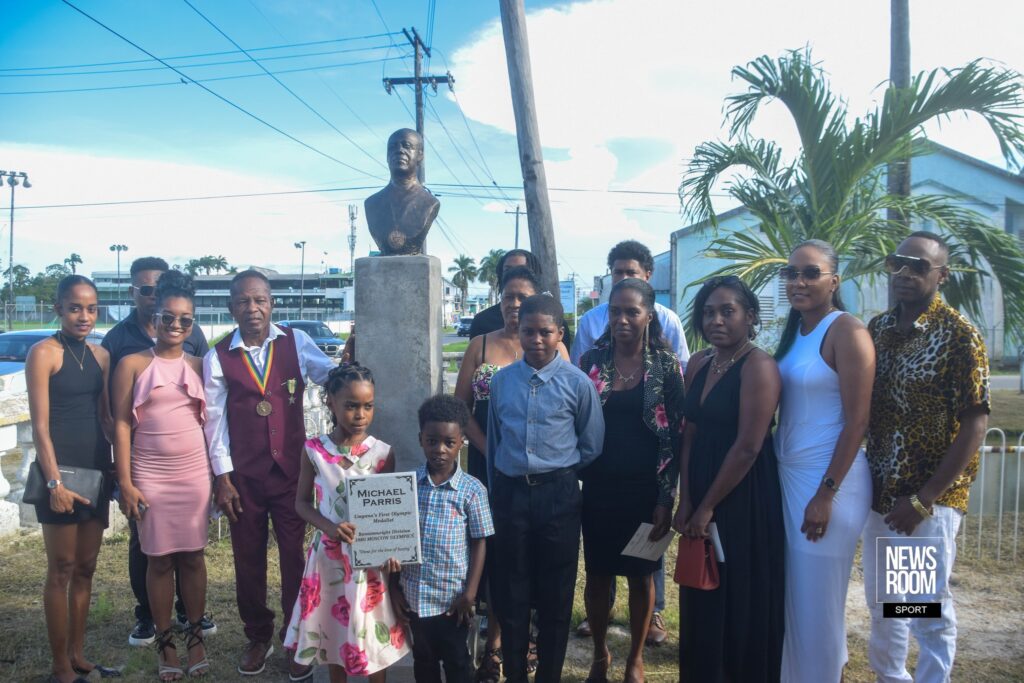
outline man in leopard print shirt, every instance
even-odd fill
[[[863,537],[865,591],[872,620],[868,659],[880,682],[912,681],[905,665],[910,631],[914,633],[920,648],[915,677],[917,681],[949,681],[956,647],[956,618],[948,581],[956,551],[955,536],[967,508],[969,489],[978,471],[978,451],[986,431],[989,409],[989,367],[984,341],[974,326],[939,297],[939,288],[949,276],[947,244],[933,233],[915,232],[886,261],[898,305],[872,320],[868,326],[876,347],[877,362],[866,453],[874,480],[874,499]],[[876,602],[880,579],[875,558],[883,559],[876,539],[901,535],[920,538],[942,538],[937,573],[941,618],[882,618],[882,603]]]

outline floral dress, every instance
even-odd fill
[[[386,668],[410,652],[404,629],[398,622],[388,596],[388,574],[376,569],[352,570],[348,544],[333,540],[317,529],[309,548],[300,591],[287,631],[285,648],[296,649],[296,661],[302,664],[334,664],[342,666],[348,675],[365,676]],[[336,524],[347,519],[346,479],[350,476],[378,473],[382,470],[391,449],[389,445],[370,436],[354,447],[337,447],[327,434],[305,442],[305,451],[315,470],[314,486],[319,512]]]

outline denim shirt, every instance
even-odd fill
[[[600,400],[593,384],[582,371],[556,355],[555,359],[539,370],[520,360],[506,367],[492,379],[487,431],[488,477],[493,482],[495,470],[511,477],[542,473],[567,467],[584,467],[598,457],[602,450],[605,428]]]

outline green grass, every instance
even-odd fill
[[[443,352],[463,352],[467,349],[469,342],[468,340],[464,341],[459,341],[450,343],[443,346]]]
[[[1008,435],[1012,434],[1017,435],[1024,432],[1024,396],[1014,390],[993,390],[991,398],[991,413],[988,426],[1002,428]]]

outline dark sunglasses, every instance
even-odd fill
[[[134,288],[141,296],[145,296],[147,297],[151,296],[155,293],[156,287],[152,285],[145,285],[141,286],[135,286]]]
[[[190,329],[194,323],[194,319],[189,317],[178,317],[168,313],[153,315],[166,327],[170,327],[177,321],[180,327],[184,330]]]
[[[889,273],[894,275],[900,273],[905,269],[911,274],[919,277],[923,277],[934,270],[946,267],[941,265],[937,266],[932,265],[930,261],[924,258],[893,254],[891,254],[886,257],[884,262],[885,268]]]
[[[807,266],[802,268],[798,268],[794,266],[787,266],[780,268],[779,273],[781,277],[788,281],[793,282],[800,278],[807,282],[816,281],[823,275],[830,275],[834,273],[827,271],[822,271],[819,266]]]

